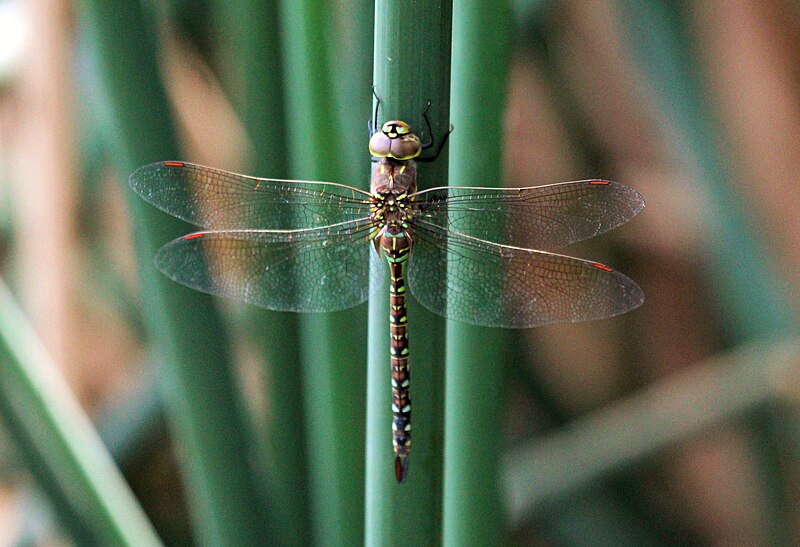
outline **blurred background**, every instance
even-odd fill
[[[793,545],[800,522],[800,418],[798,413],[800,269],[800,6],[790,0],[517,1],[509,25],[508,88],[504,118],[503,165],[505,186],[528,186],[595,177],[620,181],[641,191],[648,205],[636,220],[565,252],[613,265],[639,283],[648,299],[641,308],[616,319],[517,331],[503,372],[501,490],[503,540],[514,545]],[[144,256],[169,239],[141,233],[143,205],[126,186],[127,176],[138,164],[178,158],[239,172],[276,178],[298,173],[296,147],[303,139],[290,135],[298,111],[278,78],[293,79],[290,17],[269,2],[236,2],[225,8],[208,2],[121,3],[0,0],[0,275],[12,293],[2,298],[0,365],[0,545],[97,543],[69,484],[70,466],[32,432],[48,397],[32,380],[15,380],[27,343],[37,346],[36,358],[55,367],[94,424],[158,534],[167,545],[214,543],[203,536],[226,538],[224,519],[243,534],[262,534],[240,522],[258,522],[287,544],[331,543],[319,495],[320,467],[314,463],[319,411],[290,386],[311,382],[298,371],[318,339],[288,334],[298,320],[209,298],[187,306],[184,318],[214,351],[188,338],[163,350],[159,336],[174,338],[177,320],[161,316],[141,280],[156,273]],[[319,28],[328,45],[320,50],[332,68],[353,65],[331,84],[342,132],[353,141],[335,180],[364,188],[367,184],[366,123],[371,111],[372,4],[344,0],[325,6]],[[366,305],[348,314],[340,381],[350,389],[337,400],[354,417],[347,441],[355,458],[355,509],[345,509],[359,537],[363,523],[363,453]],[[180,354],[201,360],[174,371],[161,365]],[[202,496],[239,496],[227,505],[232,516]],[[278,444],[294,468],[265,457]],[[138,101],[153,108],[122,114]]]

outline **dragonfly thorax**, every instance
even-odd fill
[[[374,225],[380,228],[387,227],[394,233],[398,233],[408,227],[408,223],[412,218],[412,211],[411,202],[407,193],[397,194],[391,192],[383,194],[377,193],[373,195],[375,199],[371,213],[371,219]]]
[[[396,238],[404,234],[409,235],[408,229],[413,216],[412,201],[410,195],[416,191],[416,168],[413,161],[400,162],[389,158],[385,158],[377,165],[373,175],[372,186],[373,203],[371,209],[371,220],[375,228],[373,236],[377,249],[385,246],[396,247],[397,243]]]
[[[401,161],[387,157],[382,159],[376,166],[373,172],[371,184],[371,190],[374,196],[387,196],[391,194],[398,196],[404,194],[413,194],[417,189],[417,174],[416,163],[412,160],[407,160]]]

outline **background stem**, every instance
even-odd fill
[[[503,350],[508,347],[510,332],[497,329],[479,328],[449,320],[447,324],[447,376],[446,381],[444,489],[444,545],[496,545],[501,543],[502,515],[498,474],[502,437],[499,425],[502,421],[504,367]],[[484,0],[456,4],[453,15],[453,43],[451,120],[455,128],[450,138],[451,155],[450,174],[454,185],[474,184],[482,186],[498,185],[502,181],[503,135],[509,51],[510,10],[504,1]]]

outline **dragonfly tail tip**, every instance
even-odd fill
[[[398,483],[403,483],[408,473],[408,460],[407,456],[405,457],[397,456],[395,462],[395,471],[396,479]]]

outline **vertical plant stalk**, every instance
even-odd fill
[[[267,526],[257,475],[251,470],[249,427],[232,372],[230,354],[221,319],[210,296],[175,285],[153,267],[153,257],[160,245],[186,232],[189,228],[186,224],[161,213],[126,189],[134,225],[146,319],[155,345],[164,361],[159,373],[169,421],[180,450],[180,461],[187,487],[187,495],[197,542],[203,545],[235,545],[258,544],[266,535]],[[121,181],[139,165],[180,156],[168,102],[160,77],[152,24],[148,26],[142,4],[137,2],[111,3],[94,0],[84,0],[79,5],[91,45],[96,48],[94,59],[98,61],[111,130],[111,140]]]
[[[296,314],[275,312],[247,305],[243,327],[252,341],[260,348],[267,377],[265,398],[269,403],[265,456],[262,461],[269,491],[269,510],[273,515],[275,544],[306,545],[311,544],[311,527],[297,525],[308,518],[310,511],[307,442],[304,412],[303,371],[300,353],[299,319]],[[285,108],[279,13],[279,0],[236,0],[211,6],[216,24],[216,70],[243,123],[252,147],[253,156],[248,163],[248,170],[259,177],[289,178],[289,167]]]
[[[447,545],[500,545],[503,516],[500,500],[499,475],[501,412],[503,406],[503,349],[507,347],[509,332],[476,327],[450,321],[447,325],[447,375],[446,382],[443,543]],[[491,0],[477,0],[472,2],[455,4],[453,18],[453,43],[451,120],[455,128],[450,138],[451,155],[450,174],[455,184],[478,183],[482,186],[497,185],[501,182],[502,139],[508,71],[510,16],[508,3]],[[497,272],[498,281],[503,272]]]
[[[395,479],[391,429],[392,422],[389,347],[389,292],[386,284],[370,300],[368,350],[366,485],[366,519],[365,542],[370,545],[415,544],[438,543],[441,539],[442,438],[444,329],[442,320],[426,311],[411,298],[407,299],[408,311],[412,413],[412,449],[409,459],[409,473],[404,483],[398,485]],[[378,125],[390,119],[403,119],[426,141],[429,137],[423,117],[427,102],[432,102],[428,114],[435,140],[443,139],[449,128],[450,47],[453,4],[449,1],[413,2],[406,0],[377,0],[375,6],[374,86],[381,100]],[[419,186],[423,188],[448,184],[446,149],[435,163],[419,165]],[[413,262],[413,248],[409,260]]]
[[[303,365],[311,495],[315,543],[323,545],[355,545],[363,540],[363,441],[364,435],[363,308],[328,314],[308,314],[300,316],[300,353]],[[340,114],[351,116],[354,109],[341,103],[350,99],[336,93],[335,78],[356,79],[365,71],[353,62],[348,66],[336,61],[342,35],[334,23],[336,4],[319,0],[284,0],[282,7],[287,118],[291,173],[294,178],[352,183],[353,174],[360,172],[366,181],[366,172],[342,165],[342,159],[356,155],[351,146],[364,146],[366,139],[350,140],[341,128],[349,125],[336,116]],[[366,121],[368,102],[364,101],[363,117]],[[364,94],[369,90],[368,81],[363,81]],[[296,290],[303,291],[306,287],[298,286]]]
[[[149,546],[162,544],[107,450],[53,361],[49,357],[4,283],[0,281],[0,406],[4,419],[32,465],[34,474],[55,504],[58,515],[76,543],[82,541],[105,545]]]

